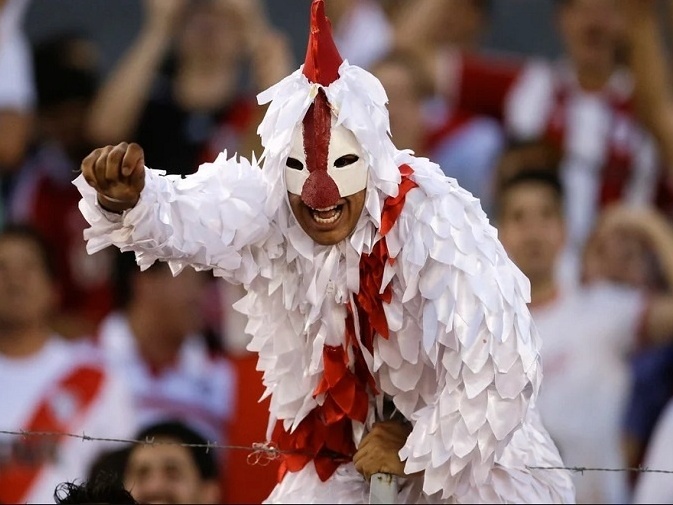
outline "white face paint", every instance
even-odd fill
[[[334,126],[336,118],[332,115],[332,125],[327,164],[328,175],[333,179],[339,189],[340,197],[346,197],[365,189],[367,184],[368,170],[361,148],[354,134],[342,125]],[[292,139],[291,148],[285,171],[286,187],[289,192],[300,196],[305,183],[311,173],[307,166],[303,140],[303,124],[295,130]]]

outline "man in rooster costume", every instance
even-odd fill
[[[183,180],[145,167],[141,147],[124,143],[95,150],[82,163],[82,175],[75,182],[83,196],[79,207],[91,226],[85,235],[90,253],[112,245],[135,252],[141,269],[160,259],[168,262],[175,273],[190,265],[244,286],[248,294],[233,306],[249,317],[250,349],[258,353],[267,394],[271,396],[268,437],[282,453],[280,480],[268,502],[367,503],[370,475],[385,471],[399,476],[399,501],[413,503],[573,502],[574,493],[567,471],[539,468],[562,466],[557,450],[542,425],[534,405],[541,377],[538,353],[539,341],[528,311],[529,284],[504,251],[477,200],[444,175],[436,164],[395,148],[390,138],[385,92],[376,77],[342,60],[333,42],[323,0],[312,1],[311,30],[305,63],[301,68],[259,96],[260,103],[271,103],[258,130],[265,148],[261,171],[256,162],[223,154]]]

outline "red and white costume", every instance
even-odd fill
[[[322,0],[313,0],[311,33],[305,66],[259,96],[259,101],[271,103],[259,130],[265,150],[263,171],[246,159],[227,158],[226,152],[183,180],[146,169],[146,183],[137,206],[121,215],[106,213],[97,204],[96,193],[81,177],[75,180],[83,196],[79,206],[92,227],[85,232],[90,253],[111,245],[135,251],[141,268],[165,259],[176,272],[190,264],[245,286],[248,294],[234,305],[250,319],[246,329],[253,337],[249,348],[257,353],[270,401],[269,438],[284,451],[281,479],[268,502],[367,503],[369,486],[350,461],[360,441],[375,421],[384,418],[385,398],[412,424],[412,431],[400,453],[408,474],[424,472],[400,481],[400,501],[409,503],[568,502],[575,498],[568,472],[529,468],[562,465],[557,452],[532,405],[541,380],[537,336],[527,308],[529,284],[504,251],[477,200],[442,173],[437,165],[395,148],[388,134],[387,98],[380,82],[363,69],[342,62],[332,42]],[[351,235],[333,246],[318,245],[300,227],[288,203],[287,192],[298,183],[284,175],[293,139],[314,99],[324,92],[336,123],[354,134],[367,169],[365,207]],[[339,193],[349,181],[335,183],[339,168],[310,169],[304,190],[318,179],[323,189]],[[304,142],[312,134],[304,123]]]
[[[0,430],[11,431],[55,432],[106,438],[131,438],[136,430],[135,417],[129,392],[122,381],[107,370],[95,350],[87,343],[72,343],[53,335],[35,355],[20,359],[10,358],[0,355],[0,400],[2,407]],[[112,448],[112,443],[82,440],[64,435],[59,437],[35,436],[22,437],[0,434],[0,503],[52,503],[55,487],[64,481],[85,480],[91,463],[104,450]]]

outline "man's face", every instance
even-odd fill
[[[28,325],[42,324],[46,321],[55,302],[55,287],[46,266],[38,246],[27,238],[16,236],[7,236],[0,239],[0,326],[21,327]]]
[[[617,52],[622,41],[624,32],[624,21],[615,0],[569,0],[560,6],[559,17],[559,26],[569,58],[579,67],[586,68],[596,67],[600,69],[608,68],[614,65]]]
[[[201,477],[197,466],[187,448],[176,445],[139,445],[131,451],[124,475],[124,485],[139,503],[171,503],[175,504],[198,503],[215,503],[213,494],[215,483],[204,481]],[[170,442],[174,441],[164,438],[157,441]]]
[[[339,199],[336,209],[318,212],[303,203],[300,196],[288,193],[291,208],[295,217],[302,228],[316,243],[323,245],[331,245],[336,244],[349,236],[354,229],[364,206],[366,189],[355,194]]]
[[[449,44],[454,48],[467,50],[476,48],[487,24],[487,13],[484,7],[477,0],[447,0],[447,9],[444,9],[444,16],[439,19],[435,20],[436,34],[440,42]]]
[[[534,284],[537,279],[548,278],[554,274],[556,260],[564,245],[565,231],[561,205],[555,192],[541,183],[533,182],[524,182],[508,189],[502,200],[498,223],[498,236],[511,259]]]
[[[341,126],[334,127],[334,118],[332,118],[332,127],[328,138],[323,138],[324,147],[320,147],[321,141],[313,142],[306,139],[313,131],[305,131],[306,127],[297,129],[294,134],[290,153],[286,163],[285,178],[290,205],[294,215],[303,230],[317,243],[323,245],[333,245],[348,237],[355,228],[364,207],[367,179],[367,168],[360,146],[352,132]],[[324,149],[324,156],[318,156],[308,151],[317,145],[316,150]]]
[[[588,282],[599,280],[607,280],[639,288],[647,288],[652,273],[646,243],[642,237],[630,230],[606,230],[602,228],[600,220],[585,247],[583,259],[583,281]]]
[[[182,31],[178,35],[178,51],[182,58],[191,61],[195,59],[209,61],[214,64],[233,63],[239,59],[242,53],[241,48],[244,43],[244,33],[246,20],[236,2],[229,0],[211,0],[206,2],[200,1],[191,3],[184,14]]]

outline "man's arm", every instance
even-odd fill
[[[91,139],[95,145],[116,143],[131,137],[137,127],[148,100],[152,85],[176,32],[176,28],[185,12],[188,2],[184,0],[145,0],[144,5],[146,18],[138,36],[100,89],[92,106],[89,121]]]
[[[626,0],[623,4],[628,19],[627,30],[629,46],[629,63],[634,79],[636,104],[640,118],[655,136],[669,170],[673,175],[673,91],[671,85],[666,53],[658,20],[657,3],[650,0]]]
[[[226,159],[226,153],[221,154],[215,162],[202,165],[197,172],[184,178],[177,176],[164,176],[162,172],[145,168],[143,150],[136,144],[121,144],[94,150],[82,163],[82,175],[74,181],[83,197],[79,207],[91,227],[85,231],[88,252],[93,253],[111,245],[136,252],[139,265],[144,269],[157,260],[167,260],[175,273],[189,264],[200,270],[214,268],[215,274],[239,282],[250,282],[258,270],[250,245],[261,244],[271,233],[271,221],[265,210],[267,186],[261,170],[244,159]]]

